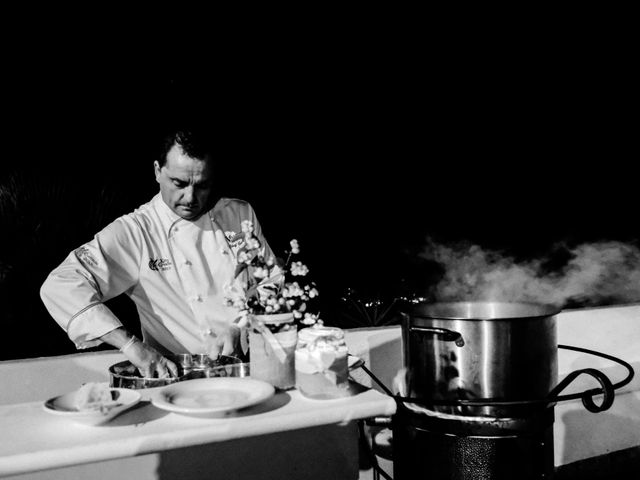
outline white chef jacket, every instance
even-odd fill
[[[41,289],[41,298],[52,316],[61,326],[79,349],[91,347],[102,343],[98,338],[123,325],[103,302],[123,293],[131,297],[137,307],[144,341],[163,353],[209,353],[213,338],[238,317],[237,309],[225,305],[223,286],[233,280],[237,251],[245,244],[240,222],[247,219],[254,223],[254,232],[265,247],[267,257],[273,253],[263,237],[259,223],[250,204],[242,200],[221,198],[212,209],[194,221],[186,220],[175,214],[158,193],[153,199],[130,214],[122,216],[95,235],[94,239],[74,251],[48,276]]]

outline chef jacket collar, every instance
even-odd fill
[[[163,229],[168,237],[175,226],[181,222],[186,222],[193,223],[197,222],[203,217],[208,215],[208,211],[204,213],[193,222],[189,220],[184,219],[171,210],[171,209],[164,201],[160,192],[151,200],[158,213]]]

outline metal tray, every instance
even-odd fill
[[[128,361],[119,362],[109,367],[110,379],[110,386],[116,388],[143,389],[163,386],[190,379],[198,378],[238,376],[249,376],[249,364],[242,362],[239,358],[231,356],[220,356],[216,359],[211,359],[207,354],[175,354],[166,356],[178,365],[179,373],[178,377],[166,378],[160,378],[142,377],[136,367]]]

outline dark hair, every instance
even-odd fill
[[[211,134],[206,128],[196,128],[191,127],[187,128],[181,128],[175,129],[165,135],[162,141],[157,157],[160,167],[165,165],[168,153],[174,145],[180,146],[184,153],[193,158],[210,161],[213,155],[213,151],[211,138]]]

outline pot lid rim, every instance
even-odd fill
[[[492,321],[542,318],[555,316],[562,310],[559,306],[547,303],[521,302],[460,301],[455,302],[426,302],[414,304],[408,313],[410,317],[415,317],[427,319],[483,321]]]

